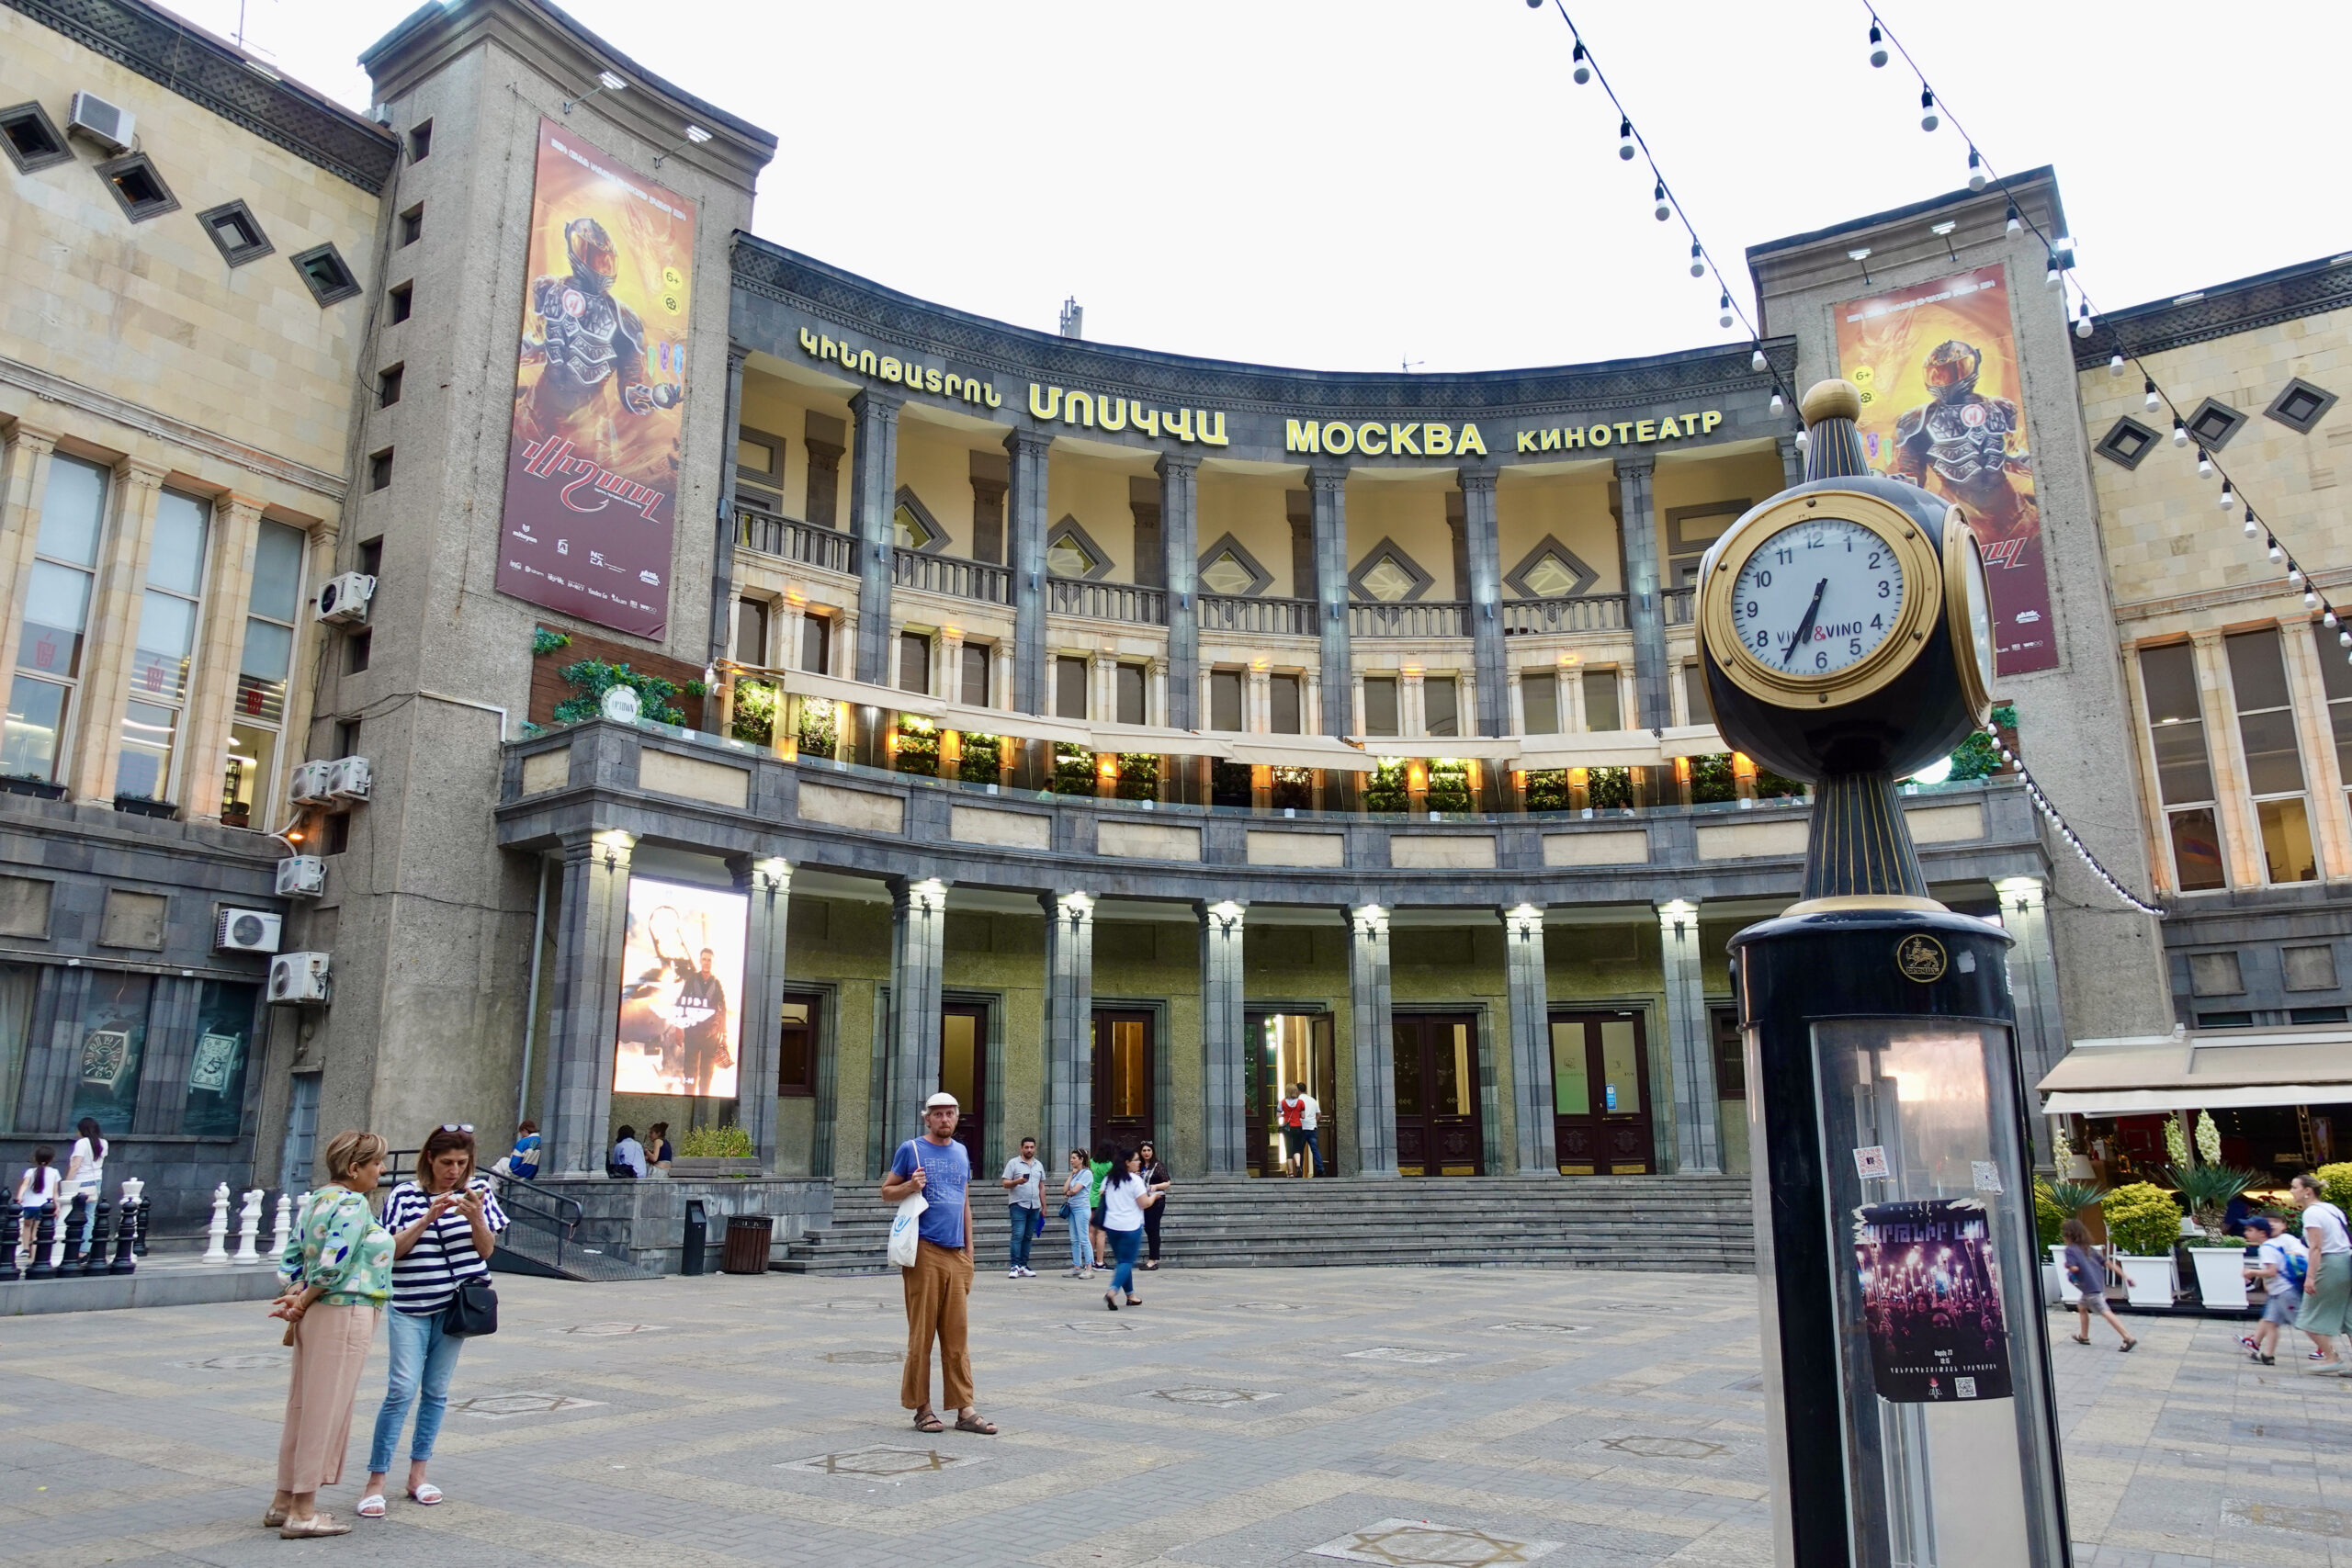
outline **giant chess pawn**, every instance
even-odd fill
[[[213,1196],[211,1215],[209,1227],[207,1249],[200,1259],[206,1265],[226,1265],[231,1261],[226,1245],[230,1189],[226,1181],[219,1184]]]
[[[149,1225],[152,1215],[152,1201],[143,1197],[143,1181],[134,1179],[126,1185],[139,1190],[139,1195],[133,1199],[137,1211],[137,1224],[134,1246],[134,1257],[143,1259],[149,1253]]]
[[[256,1242],[266,1190],[254,1189],[244,1193],[239,1218],[239,1247],[232,1262],[239,1265],[254,1264],[261,1261],[256,1249]]]
[[[89,1241],[84,1251],[79,1271],[85,1277],[104,1273],[107,1268],[111,1206],[103,1197],[98,1190],[94,1190],[89,1197],[95,1211]]]
[[[76,1193],[70,1206],[63,1213],[51,1253],[51,1273],[63,1273],[74,1260],[78,1259],[79,1233],[89,1199],[86,1194]],[[73,1249],[73,1256],[69,1258],[69,1247]]]
[[[56,1271],[52,1247],[56,1231],[57,1205],[53,1200],[39,1206],[32,1254],[25,1277],[29,1280],[53,1278]]]
[[[127,1275],[135,1271],[136,1264],[132,1255],[137,1211],[137,1201],[133,1190],[141,1185],[134,1179],[122,1183],[121,1197],[116,1212],[116,1237],[114,1257],[107,1270],[110,1275]]]
[[[273,1262],[283,1258],[289,1240],[293,1199],[290,1193],[281,1191],[276,1208],[270,1258]]]
[[[11,1201],[0,1200],[0,1224],[6,1224],[5,1251],[0,1251],[0,1282],[15,1281],[20,1277],[17,1258],[19,1228],[17,1223],[24,1212]]]

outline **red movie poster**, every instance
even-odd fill
[[[1962,508],[1983,547],[1992,598],[1997,674],[2005,676],[2053,668],[2057,662],[2042,527],[2031,468],[2005,270],[1994,265],[1836,305],[1838,353],[1843,374],[1861,390],[1860,431],[1871,470],[1928,489]]]
[[[567,126],[541,121],[497,580],[500,592],[641,637],[660,637],[665,628],[680,466],[695,219],[693,203],[643,178],[578,140]]]

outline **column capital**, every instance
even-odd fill
[[[1155,463],[1155,472],[1164,479],[1180,474],[1189,477],[1196,473],[1202,461],[1200,455],[1186,453],[1163,453]]]
[[[1098,649],[1091,655],[1091,667],[1097,670],[1104,670],[1114,669],[1120,661],[1115,652]]]
[[[1343,491],[1350,469],[1350,465],[1318,462],[1308,465],[1308,483],[1310,491],[1325,492],[1339,492]]]
[[[1226,899],[1217,901],[1195,900],[1193,906],[1196,915],[1219,935],[1230,936],[1239,931],[1246,919],[1248,901]]]
[[[748,890],[777,894],[789,894],[793,867],[780,856],[753,858],[749,865],[744,885]]]
[[[1494,465],[1470,465],[1457,468],[1457,484],[1464,493],[1494,491],[1499,469]]]
[[[635,836],[625,829],[580,829],[565,833],[561,840],[563,860],[568,864],[588,863],[616,872],[628,869],[633,854]]]
[[[10,446],[21,446],[35,453],[45,455],[53,451],[61,438],[62,432],[32,424],[21,418],[10,426],[6,439]]]
[[[752,352],[752,348],[729,340],[727,352],[729,371],[731,376],[740,371]]]
[[[870,386],[862,389],[848,400],[852,412],[862,423],[869,418],[893,422],[906,400],[905,393]]]
[[[168,468],[135,458],[126,458],[117,465],[114,472],[119,482],[135,488],[159,490],[169,472]]]
[[[218,497],[216,504],[235,517],[247,520],[258,519],[268,504],[261,500],[232,492]]]
[[[2003,908],[2022,911],[2043,907],[2046,901],[2046,885],[2042,879],[2030,876],[2015,876],[1997,879],[1993,886]]]
[[[1615,470],[1621,477],[1636,474],[1646,476],[1656,468],[1656,457],[1654,453],[1645,452],[1620,452],[1614,458]]]
[[[1367,905],[1350,908],[1351,928],[1354,935],[1361,938],[1386,939],[1389,931],[1390,910],[1381,906]]]
[[[1513,942],[1522,942],[1542,936],[1546,911],[1546,906],[1525,903],[1501,910],[1501,917],[1506,926],[1508,939]]]
[[[1679,898],[1657,901],[1654,907],[1663,931],[1668,934],[1677,934],[1686,923],[1695,929],[1700,908],[1696,902]]]
[[[2209,650],[2217,649],[2221,645],[2225,633],[2219,629],[2194,630],[2189,635],[2193,646]]]
[[[1091,925],[1093,918],[1095,899],[1094,896],[1080,889],[1038,895],[1047,919],[1066,922],[1074,929]]]
[[[943,911],[948,885],[940,879],[893,877],[887,882],[894,905],[900,911],[937,914]]]
[[[1015,428],[1005,436],[1002,444],[1009,454],[1015,457],[1044,457],[1051,447],[1054,438],[1050,432],[1025,428]]]

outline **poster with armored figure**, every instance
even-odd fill
[[[1862,405],[1858,428],[1872,471],[1928,490],[1962,509],[1982,547],[1991,591],[1997,675],[2007,676],[2052,668],[2057,660],[2042,527],[2021,397],[2009,296],[2004,268],[1995,265],[1835,306],[1840,372],[1860,389]]]
[[[518,598],[639,636],[660,637],[666,625],[680,475],[695,221],[694,203],[641,177],[554,121],[541,121],[526,265],[496,586]]]

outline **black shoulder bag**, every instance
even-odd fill
[[[460,1339],[494,1335],[498,1326],[498,1297],[491,1283],[486,1267],[463,1278],[443,1311],[444,1335]],[[436,1226],[435,1237],[436,1245],[441,1244]]]

